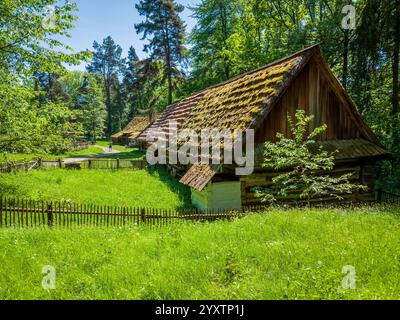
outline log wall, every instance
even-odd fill
[[[261,143],[267,141],[275,141],[277,132],[283,133],[287,136],[290,136],[290,127],[287,121],[287,115],[290,115],[294,120],[296,110],[301,109],[305,110],[307,114],[313,114],[315,118],[310,130],[323,124],[327,124],[328,128],[325,133],[321,134],[320,140],[364,138],[359,127],[346,102],[339,99],[338,95],[335,93],[334,88],[329,82],[327,77],[319,66],[317,61],[311,60],[300,73],[293,82],[286,92],[270,112],[256,132],[255,143]]]

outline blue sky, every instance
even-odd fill
[[[63,39],[63,42],[69,45],[76,51],[81,51],[92,48],[93,40],[100,42],[109,35],[121,46],[126,57],[129,47],[133,45],[139,57],[142,58],[147,55],[143,51],[144,41],[141,41],[141,36],[136,34],[134,24],[140,22],[143,18],[137,12],[135,5],[140,0],[74,0],[78,7],[79,11],[75,13],[78,17],[78,21],[75,22],[75,28],[70,31],[71,37]],[[186,31],[189,32],[193,27],[196,20],[190,17],[191,13],[187,6],[192,6],[200,2],[200,0],[177,0],[177,2],[185,6],[185,10],[181,15],[187,26]],[[85,65],[69,67],[70,70],[84,70]]]

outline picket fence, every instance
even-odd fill
[[[186,221],[214,221],[223,219],[230,220],[243,217],[251,212],[259,212],[265,210],[263,206],[246,207],[239,211],[217,209],[204,212],[196,209],[173,209],[151,208],[120,207],[91,205],[84,205],[58,201],[54,202],[50,201],[38,201],[18,199],[0,198],[0,228],[27,228],[36,227],[65,228],[85,226],[108,227],[118,227],[128,225],[133,225],[160,226],[179,223]]]

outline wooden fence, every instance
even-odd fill
[[[144,160],[139,160],[119,159],[91,159],[81,162],[81,168],[88,169],[106,169],[110,170],[129,169],[144,169],[149,164]]]
[[[5,198],[0,198],[0,228],[21,228],[50,227],[67,228],[84,226],[107,227],[116,227],[130,225],[162,226],[164,225],[180,223],[184,221],[214,221],[222,219],[232,219],[245,216],[249,212],[257,212],[265,210],[264,206],[243,208],[241,212],[225,210],[210,210],[206,212],[202,212],[196,209],[170,209],[148,208],[117,207],[90,205],[81,205],[64,202],[37,201]]]
[[[60,159],[56,160],[39,160],[27,162],[23,162],[13,163],[12,162],[0,165],[0,173],[9,173],[15,171],[28,171],[33,169],[37,169],[41,167],[50,167],[72,169],[103,169],[114,170],[127,169],[136,170],[145,169],[149,164],[144,160],[115,159],[97,159],[93,159],[83,160],[82,161],[72,162],[67,163]]]
[[[41,165],[48,167],[54,167],[70,169],[99,169],[112,170],[129,169],[138,170],[146,168],[148,164],[145,160],[140,160],[118,159],[91,159],[74,162],[69,162],[67,163],[61,160],[49,161],[41,160]]]
[[[380,203],[387,203],[396,205],[400,205],[400,194],[395,193],[382,190],[378,190],[378,196],[377,196],[379,204]]]
[[[27,171],[31,170],[40,166],[40,162],[41,161],[37,160],[36,161],[22,162],[8,162],[0,165],[0,173],[9,173],[15,171]]]

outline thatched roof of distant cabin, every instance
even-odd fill
[[[134,139],[138,137],[150,124],[150,121],[148,116],[135,116],[131,121],[123,130],[119,132],[112,135],[111,137],[116,139],[120,138],[124,136],[128,136],[129,139]]]

